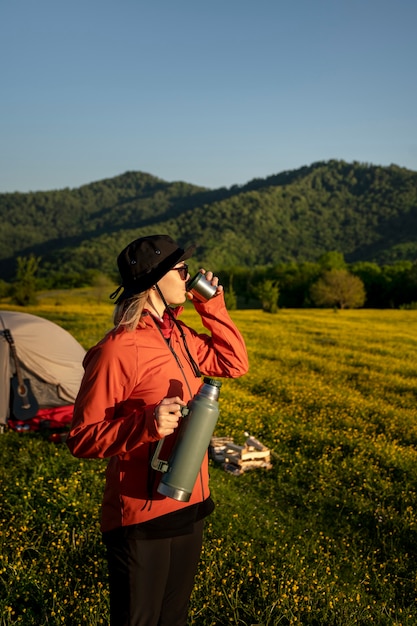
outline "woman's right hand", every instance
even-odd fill
[[[172,434],[177,426],[182,415],[181,412],[181,408],[187,404],[177,396],[178,397],[165,398],[155,407],[154,414],[158,433],[161,438]]]

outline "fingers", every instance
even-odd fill
[[[181,415],[181,407],[185,406],[186,404],[181,398],[177,397],[165,398],[155,408],[154,412],[158,433],[162,437],[172,434],[178,425]]]
[[[222,292],[223,290],[223,286],[219,284],[219,279],[218,277],[214,275],[212,271],[207,271],[203,268],[202,267],[199,271],[205,275],[205,277],[212,285],[217,287],[216,295]]]
[[[208,282],[215,287],[216,287],[216,291],[214,295],[215,296],[219,294],[224,291],[223,286],[219,284],[219,278],[210,271],[206,271],[204,268],[200,268],[199,272],[204,275]],[[187,291],[186,296],[189,300],[194,300],[194,295],[189,291]]]

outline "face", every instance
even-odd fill
[[[158,285],[166,301],[169,305],[182,304],[186,299],[186,282],[190,277],[187,266],[184,262],[180,262],[167,272],[158,283]]]

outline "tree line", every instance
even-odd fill
[[[290,263],[250,270],[246,268],[236,268],[219,273],[226,290],[226,294],[230,293],[237,306],[244,308],[263,303],[262,308],[274,311],[278,308],[306,308],[315,307],[356,308],[360,307],[373,308],[417,308],[417,262],[405,261],[398,261],[392,264],[380,265],[373,262],[361,261],[352,264],[346,263],[343,253],[332,251],[320,256],[316,262]]]
[[[226,268],[216,271],[225,289],[226,302],[230,309],[245,308],[260,308],[273,314],[280,308],[334,307],[338,309],[366,307],[371,308],[417,308],[417,262],[398,261],[393,264],[380,266],[374,262],[361,261],[351,264],[346,262],[343,254],[335,250],[321,255],[316,262],[286,263],[250,269],[240,266]],[[22,306],[34,304],[39,291],[85,287],[93,287],[99,290],[102,298],[109,294],[118,278],[104,274],[96,270],[86,269],[82,272],[69,274],[39,275],[41,258],[32,255],[28,257],[18,257],[15,277],[10,283],[0,280],[0,297],[10,297],[13,302]]]

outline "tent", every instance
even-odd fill
[[[0,427],[8,426],[17,430],[38,430],[40,423],[47,421],[52,424],[67,423],[71,420],[74,403],[83,374],[82,362],[86,351],[70,333],[51,321],[31,314],[0,310]],[[27,414],[23,411],[18,412],[14,400],[21,400],[20,394],[26,400],[19,405],[27,408]],[[23,395],[20,392],[19,381],[24,383]]]

